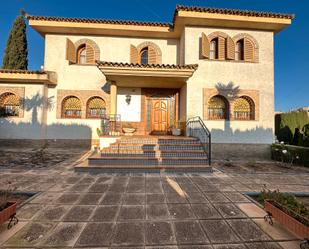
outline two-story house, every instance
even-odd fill
[[[160,134],[168,134],[171,127],[180,127],[185,135],[187,119],[198,115],[212,134],[213,153],[217,155],[232,153],[246,155],[265,152],[274,139],[274,35],[291,24],[294,15],[249,11],[195,7],[177,6],[174,15],[172,23],[160,23],[114,20],[34,16],[27,16],[30,26],[45,39],[44,71],[26,71],[0,70],[0,104],[3,112],[10,116],[0,120],[0,139],[26,139],[33,142],[45,139],[76,143],[90,141],[94,144],[98,142],[98,134],[103,133],[106,125],[109,133],[119,125],[136,128],[135,135]],[[103,116],[115,121],[107,124],[102,121]]]

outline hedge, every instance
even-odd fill
[[[271,147],[271,156],[273,160],[285,162],[290,163],[294,163],[292,164],[299,165],[309,167],[309,148],[307,147],[295,146],[291,145],[279,144],[273,144]]]
[[[309,120],[308,113],[304,111],[295,111],[293,112],[283,113],[275,115],[275,133],[279,142],[284,141],[285,143],[297,145],[306,146],[304,143],[303,138],[307,140],[306,136],[303,136],[303,130],[306,125],[309,124]]]

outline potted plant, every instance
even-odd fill
[[[98,137],[104,136],[103,135],[103,131],[99,128],[96,129],[96,130]]]
[[[8,225],[8,229],[11,228],[12,224],[13,221],[15,225],[18,221],[16,217],[15,218],[16,213],[17,203],[16,201],[11,201],[13,190],[10,186],[11,184],[12,183],[8,182],[8,188],[5,190],[1,190],[0,193],[0,225],[4,223],[9,220],[10,220],[9,224]]]
[[[136,130],[137,129],[133,127],[131,123],[124,123],[122,126],[122,130],[124,133],[124,134],[128,136],[132,136],[133,134]]]
[[[179,122],[174,121],[172,126],[171,127],[171,132],[173,136],[180,136],[181,134],[181,130],[179,126]]]
[[[267,213],[279,223],[301,238],[309,238],[309,210],[305,207],[303,203],[296,199],[293,195],[285,193],[280,193],[279,190],[272,191],[263,189],[259,198],[259,201],[264,201],[264,208]]]

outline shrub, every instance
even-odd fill
[[[309,148],[305,147],[289,145],[281,144],[273,144],[271,147],[271,156],[273,160],[284,162],[292,164],[300,165],[309,167]]]
[[[309,137],[309,124],[307,124],[303,126],[302,131],[305,136]]]
[[[280,142],[283,141],[285,143],[291,144],[290,143],[292,142],[293,138],[293,134],[291,130],[288,126],[287,126],[280,128],[280,129],[279,133],[277,137]]]
[[[300,142],[299,144],[300,146],[309,147],[309,124],[306,125],[302,128],[302,132]]]

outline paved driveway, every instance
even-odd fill
[[[19,190],[42,192],[18,211],[19,224],[12,229],[7,231],[1,226],[0,241],[0,247],[5,248],[17,247],[34,248],[66,247],[103,248],[205,248],[209,249],[278,248],[297,248],[298,240],[277,224],[273,227],[264,222],[263,217],[264,213],[242,193],[260,191],[264,184],[274,189],[278,188],[282,191],[309,192],[309,175],[304,173],[300,174],[282,174],[274,173],[244,174],[216,172],[212,174],[109,174],[91,175],[80,173],[74,173],[72,166],[64,163],[53,168],[34,170],[1,170],[0,187],[4,188],[4,182],[10,179]]]

